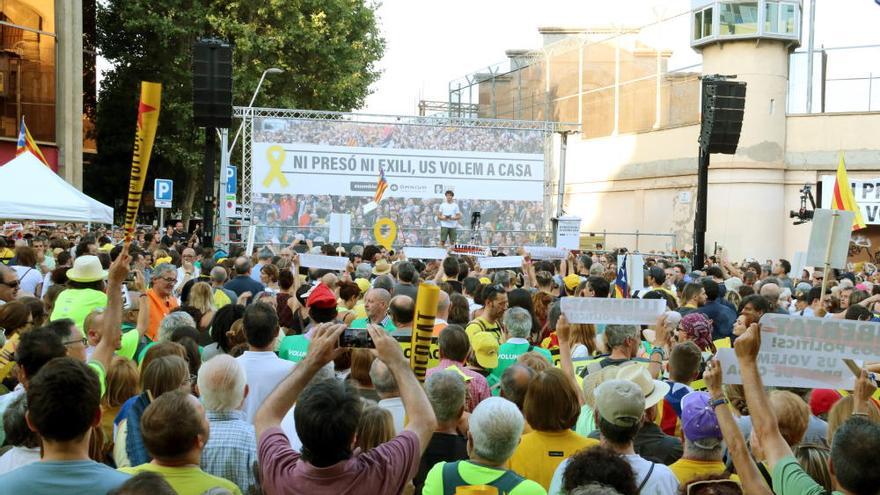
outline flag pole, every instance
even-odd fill
[[[820,292],[820,301],[824,309],[824,297],[826,293],[828,278],[830,274],[830,265],[831,251],[833,239],[833,235],[837,221],[840,217],[839,210],[832,210],[831,227],[828,233],[828,240],[826,246],[823,277]]]

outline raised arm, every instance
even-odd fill
[[[776,463],[784,457],[793,455],[792,450],[781,434],[778,426],[777,419],[769,404],[769,399],[763,385],[756,362],[760,346],[760,328],[758,324],[752,324],[743,335],[736,340],[734,346],[739,363],[743,386],[755,434],[759,436],[768,470],[772,472]]]
[[[582,406],[585,403],[582,389],[576,381],[573,363],[571,356],[571,349],[570,338],[571,328],[564,314],[560,314],[556,326],[556,331],[559,345],[560,355],[560,368],[569,378],[578,394],[579,401]]]
[[[423,454],[437,425],[436,418],[432,407],[422,387],[410,367],[397,341],[393,338],[383,329],[376,325],[368,325],[367,329],[374,343],[378,357],[388,368],[397,383],[406,414],[409,419],[405,429],[413,432],[418,436],[420,449]]]
[[[108,300],[107,307],[102,320],[101,338],[92,355],[91,360],[99,362],[105,370],[109,370],[113,356],[120,344],[122,317],[122,286],[128,274],[130,261],[129,248],[127,243],[117,258],[110,267],[108,279]]]
[[[734,467],[741,481],[744,493],[759,495],[772,495],[773,492],[762,476],[749,451],[744,437],[735,420],[727,402],[714,407],[719,425],[730,456],[733,460]],[[713,402],[717,400],[725,399],[722,387],[722,373],[720,364],[714,359],[708,362],[703,377],[710,395]]]
[[[662,314],[658,319],[654,329],[655,331],[654,339],[651,343],[652,347],[652,351],[650,357],[649,370],[652,376],[656,379],[662,374],[664,361],[668,358],[671,353],[669,330],[666,323],[666,315]]]
[[[337,347],[339,336],[345,329],[345,325],[339,324],[323,324],[316,327],[314,335],[310,343],[307,355],[281,383],[273,391],[258,410],[254,419],[257,439],[269,428],[279,426],[284,416],[291,408],[300,394],[318,370],[341,354],[342,350]]]

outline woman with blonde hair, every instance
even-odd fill
[[[390,441],[395,435],[395,430],[391,413],[387,410],[372,404],[365,407],[362,412],[356,432],[355,439],[355,446],[364,453],[378,446],[383,443]]]
[[[113,432],[114,420],[123,404],[138,393],[139,383],[139,373],[134,361],[115,355],[107,372],[106,381],[106,392],[101,402],[102,415],[101,426],[105,440],[104,447],[104,455],[112,457],[113,445]]]
[[[852,415],[853,409],[853,396],[849,395],[837,401],[828,413],[827,426],[827,433],[826,437],[828,442],[831,443],[836,432]],[[875,423],[880,423],[880,410],[873,400],[868,400],[868,419]]]
[[[209,284],[205,282],[198,282],[193,285],[189,292],[187,304],[199,310],[202,316],[198,322],[199,330],[201,332],[207,331],[210,327],[213,317],[216,312],[216,307],[214,303],[213,290]]]

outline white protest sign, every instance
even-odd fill
[[[817,267],[824,267],[827,260],[831,268],[844,268],[846,264],[854,212],[838,210],[816,209],[814,214],[807,254],[806,265]]]
[[[867,225],[880,224],[880,178],[869,179],[865,179],[849,177],[849,184],[852,190],[855,201],[861,211],[863,219]],[[822,175],[821,179],[823,191],[829,191],[829,194],[822,194],[821,208],[831,208],[832,199],[834,187],[836,180],[836,175]]]
[[[512,268],[521,268],[523,261],[523,256],[500,256],[498,257],[482,257],[477,259],[477,262],[480,268],[487,269]]]
[[[791,354],[795,353],[872,361],[880,361],[880,323],[865,321],[843,320],[828,318],[810,318],[768,313],[763,316],[760,321],[762,333],[761,352],[771,352],[783,354]]]
[[[438,260],[445,259],[448,253],[446,249],[442,248],[411,247],[404,247],[403,251],[408,259],[425,259]]]
[[[255,240],[256,231],[256,227],[257,226],[253,225],[248,226],[246,242],[246,250],[245,252],[249,254],[253,252]]]
[[[337,271],[343,271],[347,268],[349,261],[347,257],[319,255],[305,254],[300,254],[299,257],[301,266],[309,268],[326,269]]]
[[[533,259],[563,259],[567,258],[570,251],[564,248],[558,247],[530,246],[525,246],[524,248]]]
[[[624,299],[565,297],[561,299],[561,311],[570,323],[624,324],[654,324],[657,320],[666,310],[666,301],[659,299],[644,300],[640,299]]]
[[[792,272],[791,270],[790,276],[793,278],[800,278],[807,266],[806,259],[807,261],[807,256],[806,252],[802,251],[794,252],[794,256],[791,262]]]
[[[351,215],[342,213],[330,213],[329,230],[329,241],[333,243],[347,243],[351,242]]]
[[[757,361],[759,373],[764,386],[853,390],[855,377],[846,366],[841,359],[834,357],[794,353],[775,353],[761,351],[758,356]],[[723,380],[724,384],[742,384],[741,373],[734,349],[730,348],[718,349],[716,357],[722,367]]]
[[[556,247],[572,250],[577,250],[580,246],[580,232],[581,218],[565,216],[557,219],[556,243]]]
[[[642,255],[634,255],[631,254],[625,255],[626,259],[626,268],[628,284],[630,292],[641,291],[645,290],[644,281],[644,259]],[[621,267],[624,261],[624,255],[617,255],[617,267]]]

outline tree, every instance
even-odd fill
[[[87,172],[86,192],[110,204],[124,204],[134,135],[139,82],[143,80],[161,82],[163,90],[159,127],[151,161],[148,183],[155,177],[174,178],[177,185],[175,203],[182,204],[184,220],[188,220],[196,195],[201,187],[204,132],[193,125],[191,95],[191,44],[201,37],[217,37],[233,44],[233,84],[235,105],[246,105],[263,70],[270,67],[283,68],[284,73],[265,80],[258,103],[277,107],[347,111],[362,107],[371,85],[380,75],[374,64],[384,53],[384,41],[379,34],[375,13],[378,5],[368,0],[110,0],[98,6],[98,49],[114,67],[105,75],[99,95],[96,131],[98,156]]]

